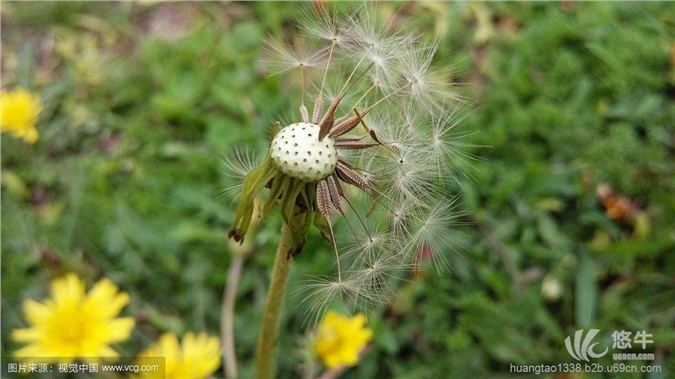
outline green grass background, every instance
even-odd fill
[[[449,253],[450,272],[432,270],[399,286],[391,302],[368,318],[375,335],[371,352],[344,378],[530,377],[509,372],[510,364],[575,363],[564,348],[564,338],[580,328],[600,328],[599,345],[611,347],[613,330],[646,331],[653,334],[655,361],[633,363],[661,365],[661,374],[561,374],[535,377],[576,378],[666,378],[675,375],[675,60],[675,3],[549,3],[382,3],[379,7],[395,9],[440,43],[436,62],[454,68],[461,93],[474,107],[461,124],[468,152],[480,158],[466,168],[472,179],[460,179],[461,205],[472,214],[459,228],[465,250]],[[8,336],[12,329],[26,326],[20,305],[25,298],[44,299],[49,281],[63,272],[77,272],[90,283],[105,275],[132,295],[125,312],[138,320],[132,339],[115,347],[124,355],[132,356],[165,332],[205,331],[219,335],[220,300],[232,254],[226,236],[236,206],[220,193],[229,183],[221,159],[238,146],[264,147],[271,122],[294,115],[296,104],[279,77],[267,78],[260,67],[260,52],[267,35],[290,38],[297,32],[293,22],[310,3],[22,3],[2,2],[2,87],[23,86],[39,94],[46,105],[37,126],[41,139],[32,147],[3,134],[2,143],[2,356],[18,347]],[[237,300],[236,321],[237,354],[244,379],[251,376],[255,342],[281,220],[273,217],[262,223],[255,240],[256,254],[246,261]],[[282,329],[279,378],[299,377],[298,338],[309,329],[303,322],[310,309],[301,296],[289,296]],[[294,264],[289,292],[300,290],[306,275],[331,273],[331,247],[315,234]],[[641,222],[609,219],[595,191],[601,182],[632,201]],[[560,286],[559,294],[542,291],[548,285]],[[611,353],[596,362],[612,365]]]

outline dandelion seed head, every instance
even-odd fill
[[[454,127],[458,121],[454,112],[458,100],[446,71],[434,66],[434,56],[438,47],[438,40],[425,44],[418,33],[391,23],[391,16],[379,14],[376,6],[365,5],[348,14],[333,13],[323,10],[302,16],[300,23],[301,35],[287,42],[274,40],[269,43],[265,57],[272,72],[299,75],[300,99],[290,99],[290,121],[272,136],[265,160],[246,175],[236,218],[230,236],[240,242],[244,238],[252,212],[251,199],[262,192],[270,193],[262,206],[264,216],[278,205],[285,223],[293,228],[297,240],[303,243],[312,224],[328,239],[335,256],[336,275],[315,279],[305,284],[301,292],[309,296],[306,300],[317,315],[337,299],[357,305],[377,304],[386,298],[399,273],[414,270],[423,255],[445,266],[442,253],[452,249],[452,233],[448,232],[453,220],[448,203],[453,203],[444,186],[454,166],[451,160],[461,157]],[[297,133],[304,126],[307,135]]]

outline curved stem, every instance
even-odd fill
[[[287,282],[292,261],[288,254],[292,249],[293,241],[291,228],[284,222],[281,232],[281,239],[276,254],[274,265],[261,327],[258,338],[258,343],[256,351],[255,367],[257,379],[272,379],[274,375],[277,342]]]

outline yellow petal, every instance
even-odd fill
[[[116,316],[129,301],[129,296],[126,292],[118,293],[118,287],[107,279],[102,279],[89,292],[84,302],[84,308],[95,310],[101,319],[111,318]],[[106,304],[106,307],[101,307],[100,304]]]
[[[54,303],[45,302],[45,304],[39,303],[31,299],[27,299],[23,305],[23,310],[26,317],[28,321],[32,324],[38,324],[42,323],[46,319],[53,315],[53,308],[49,306]]]
[[[195,336],[192,332],[188,332],[183,339],[183,360],[186,367],[193,367],[195,377],[204,377],[209,375],[220,367],[220,356],[221,352],[219,339],[216,337],[210,337],[203,333]]]
[[[84,296],[85,290],[85,285],[75,274],[71,273],[64,277],[57,279],[52,282],[51,289],[52,299],[58,304],[66,304],[79,303]]]
[[[17,342],[28,342],[36,340],[41,336],[42,331],[34,328],[25,328],[23,329],[18,329],[12,330],[11,335],[11,339]]]
[[[131,317],[127,317],[123,318],[118,318],[108,322],[105,329],[106,333],[106,338],[108,342],[119,342],[128,339],[135,323],[134,319]]]

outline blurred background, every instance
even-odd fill
[[[550,378],[666,378],[675,375],[675,40],[675,3],[560,3],[380,3],[377,7],[394,10],[440,43],[435,62],[452,68],[459,91],[474,108],[460,124],[465,152],[476,156],[457,185],[461,209],[469,212],[460,228],[464,250],[447,253],[451,269],[422,271],[397,287],[390,301],[367,319],[374,332],[372,347],[360,364],[340,377],[359,378],[529,377],[509,372],[510,365],[576,363],[565,349],[564,338],[583,328],[601,329],[596,342],[611,348],[613,330],[648,331],[655,341],[646,349],[657,359],[632,363],[661,365],[663,372],[650,374],[549,374]],[[236,205],[222,191],[233,184],[224,173],[223,159],[237,147],[264,148],[271,123],[289,116],[296,105],[280,77],[267,77],[259,62],[266,37],[293,38],[297,17],[317,3],[2,2],[2,89],[23,87],[40,96],[44,106],[36,126],[40,138],[33,144],[2,134],[2,356],[7,356],[19,346],[9,338],[10,330],[27,326],[20,307],[23,299],[45,299],[50,280],[66,272],[76,272],[89,283],[106,276],[132,297],[124,313],[137,319],[131,340],[114,346],[122,355],[133,356],[164,332],[205,331],[215,336],[220,334],[220,303],[234,246],[226,239]],[[235,332],[242,379],[251,377],[255,345],[281,219],[272,217],[260,225],[237,292]],[[304,358],[299,339],[312,328],[305,321],[310,307],[298,294],[308,276],[332,272],[331,246],[314,233],[294,263],[280,341],[279,378],[298,378]],[[596,362],[614,364],[610,353]],[[356,4],[339,3],[336,8],[350,8]]]

